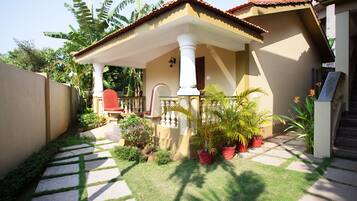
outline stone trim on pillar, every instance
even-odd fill
[[[178,96],[183,96],[200,95],[200,93],[198,89],[197,90],[196,69],[195,59],[196,60],[195,54],[197,42],[195,36],[192,34],[182,34],[177,37],[177,38],[180,48],[180,81],[179,85],[180,87],[177,93]]]

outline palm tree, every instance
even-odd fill
[[[53,38],[62,39],[66,40],[64,47],[60,49],[63,53],[63,58],[59,62],[66,66],[66,73],[70,72],[72,76],[70,80],[73,85],[81,92],[82,97],[87,100],[87,104],[90,105],[90,92],[92,88],[92,67],[89,65],[80,65],[75,62],[70,54],[72,52],[78,51],[101,39],[108,34],[129,24],[135,21],[145,14],[155,9],[164,2],[161,0],[156,4],[142,4],[140,0],[122,0],[111,10],[113,4],[113,0],[104,0],[104,1],[99,8],[94,10],[93,5],[88,5],[82,0],[73,0],[72,5],[65,3],[65,7],[75,16],[76,21],[78,24],[77,30],[73,25],[69,25],[70,30],[68,33],[62,32],[44,32],[44,35]],[[134,3],[138,4],[136,8],[129,19],[122,15],[121,12],[129,5]],[[141,74],[141,70],[135,70],[136,74]],[[141,86],[140,82],[133,85],[136,86]],[[133,18],[133,13],[135,14]]]

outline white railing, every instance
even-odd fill
[[[326,157],[330,157],[333,144],[341,116],[344,109],[344,94],[343,85],[346,84],[344,79],[345,75],[341,72],[330,72],[327,77],[318,99],[314,104],[314,156],[320,158]]]
[[[178,126],[178,116],[177,112],[173,111],[167,111],[167,108],[170,106],[174,106],[178,104],[178,98],[176,97],[160,97],[160,101],[162,114],[161,116],[160,125],[166,127],[177,128]],[[165,112],[166,111],[168,112]]]
[[[124,113],[130,114],[131,113],[139,114],[144,112],[145,97],[121,97],[121,98],[117,100],[120,101],[120,106],[124,109]]]
[[[207,112],[209,109],[214,108],[220,108],[220,107],[219,103],[214,101],[210,102],[205,101],[205,99],[204,97],[200,97],[200,116],[201,114],[202,123],[216,123],[218,122],[218,118],[215,116]],[[227,95],[226,99],[228,99],[229,103],[229,104],[233,105],[236,104],[236,98],[234,97],[228,97]]]
[[[119,99],[118,97],[118,102],[120,106],[120,107],[124,109],[124,114],[141,114],[143,113],[145,108],[144,109],[145,101],[145,97],[120,97]],[[102,98],[98,98],[99,108],[100,113],[104,113],[103,103],[103,99]]]

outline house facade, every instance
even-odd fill
[[[94,98],[95,110],[99,113],[104,112],[101,106],[101,98],[103,90],[102,77],[104,65],[125,66],[144,69],[144,84],[143,93],[146,98],[144,104],[147,109],[152,107],[153,88],[161,83],[167,87],[168,94],[160,98],[160,115],[156,117],[150,117],[155,125],[155,133],[159,141],[160,146],[172,149],[177,159],[190,155],[190,138],[193,128],[185,117],[174,112],[162,113],[167,106],[178,104],[190,109],[195,113],[201,113],[207,121],[215,121],[210,117],[206,117],[202,108],[201,99],[205,97],[201,90],[206,86],[212,84],[216,85],[224,91],[226,96],[232,96],[248,88],[260,87],[266,92],[266,96],[260,95],[250,97],[259,101],[261,110],[267,110],[276,115],[286,115],[289,111],[289,105],[295,96],[305,97],[312,85],[312,70],[320,68],[322,62],[330,62],[335,59],[315,13],[309,1],[268,1],[250,2],[225,11],[220,10],[200,0],[176,0],[168,3],[134,23],[108,36],[83,50],[74,54],[76,61],[80,63],[91,63],[94,67],[95,77]],[[281,126],[272,121],[263,128],[262,134],[267,137],[280,130]]]

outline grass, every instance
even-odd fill
[[[312,185],[321,175],[323,171],[329,164],[329,160],[325,160],[316,171],[311,174],[297,172],[284,169],[284,167],[277,167],[269,166],[254,162],[249,160],[237,159],[230,161],[224,161],[218,162],[208,167],[201,166],[194,160],[189,160],[178,162],[173,162],[167,165],[159,166],[153,163],[141,163],[125,161],[116,159],[123,177],[133,192],[136,200],[157,201],[200,200],[217,201],[222,200],[267,200],[282,201],[297,200],[304,195],[306,189]]]

